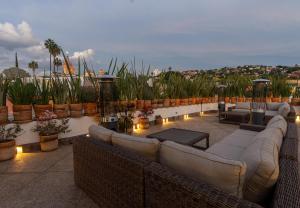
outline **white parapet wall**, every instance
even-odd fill
[[[190,114],[210,111],[218,109],[218,103],[209,103],[207,104],[189,105],[185,106],[171,107],[154,109],[153,115],[149,116],[149,120],[152,121],[155,119],[155,116],[160,115],[164,118],[168,118]],[[98,125],[98,121],[96,117],[84,116],[80,118],[70,118],[69,125],[70,132],[60,135],[59,138],[65,138],[84,134],[88,134],[88,127],[94,124]],[[36,124],[36,121],[24,124],[21,124],[21,128],[23,129],[22,133],[16,138],[17,145],[21,145],[39,142],[39,138],[38,133],[32,131],[32,130]],[[134,123],[138,123],[138,118],[134,118]],[[136,117],[141,113],[137,111],[135,115]]]

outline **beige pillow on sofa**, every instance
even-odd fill
[[[145,138],[132,136],[124,134],[120,134],[115,132],[112,135],[112,144],[135,152],[153,161],[157,161],[157,156],[160,144],[160,142],[156,139]]]
[[[267,103],[267,110],[274,111],[278,111],[278,110],[283,103],[277,102],[269,102],[271,103]]]
[[[250,110],[250,102],[237,102],[236,105],[236,109],[243,109]]]
[[[285,102],[285,103],[282,104],[278,110],[278,112],[281,116],[286,117],[287,117],[290,112],[290,105],[289,104]]]
[[[107,143],[110,143],[111,145],[111,137],[114,132],[113,131],[103,127],[101,126],[93,125],[89,127],[89,135],[93,138],[101,140]]]
[[[266,129],[271,128],[277,128],[281,130],[283,136],[285,136],[285,135],[287,131],[287,123],[285,119],[280,115],[276,115],[278,116],[274,116],[268,123],[266,127]]]
[[[230,160],[222,158],[216,155],[199,150],[194,148],[169,141],[166,141],[161,144],[160,153],[160,163],[169,167],[180,173],[200,181],[206,182],[212,184],[229,193],[230,194],[240,197],[242,197],[242,192],[244,180],[246,169],[246,164],[242,162],[238,161]]]
[[[244,187],[244,198],[253,202],[262,202],[271,192],[274,185],[277,181],[279,174],[279,150],[281,145],[282,139],[282,134],[280,130],[276,128],[270,128],[263,131],[256,135],[253,143],[247,148],[241,156],[241,161],[246,162],[247,166],[247,170],[245,182]]]

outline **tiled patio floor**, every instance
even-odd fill
[[[88,197],[78,188],[74,185],[73,174],[73,164],[72,145],[62,145],[57,151],[46,153],[28,153],[18,154],[14,160],[6,161],[0,163],[0,208],[37,208],[41,207],[46,208],[59,208],[78,207],[89,208],[97,207],[92,200]],[[174,127],[202,131],[210,133],[210,140],[213,144],[239,127],[233,125],[219,124],[216,116],[206,116],[201,118],[197,117],[182,121],[171,122],[162,126],[153,126],[148,130],[140,130],[134,134],[145,135],[168,128]]]

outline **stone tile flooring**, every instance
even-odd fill
[[[59,149],[53,152],[43,153],[23,153],[19,154],[12,160],[0,163],[0,208],[37,208],[41,207],[46,208],[61,208],[75,207],[93,208],[97,206],[85,193],[75,186],[73,178],[73,164],[72,145],[62,145]],[[210,116],[188,118],[187,120],[179,120],[175,122],[170,122],[162,126],[153,126],[147,130],[139,130],[133,134],[142,136],[169,128],[174,127],[202,131],[210,133],[210,144],[214,143],[233,132],[238,126],[226,124],[219,124],[216,115],[208,115]]]

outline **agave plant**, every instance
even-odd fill
[[[29,105],[33,103],[33,101],[36,89],[34,84],[29,82],[30,83],[27,83],[20,78],[16,78],[16,80],[11,83],[8,88],[8,94],[14,105]]]
[[[53,100],[55,104],[66,104],[68,99],[68,80],[67,82],[66,78],[60,78],[56,75],[53,75],[51,79],[51,90],[50,92]]]
[[[9,83],[10,81],[1,74],[0,77],[0,106],[5,106],[6,104],[7,90],[8,92]]]
[[[51,96],[50,87],[50,82],[45,79],[45,77],[44,76],[42,80],[38,80],[35,78],[34,82],[33,82],[35,86],[36,90],[35,91],[36,93],[34,99],[34,104],[38,104],[45,105],[49,104],[49,100]]]
[[[287,82],[286,78],[278,76],[272,76],[270,77],[271,83],[271,90],[273,97],[281,97],[279,96],[285,97],[289,97],[291,95],[291,91],[292,89],[290,85]]]

